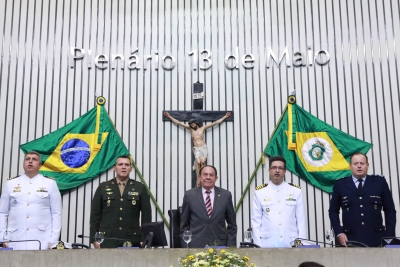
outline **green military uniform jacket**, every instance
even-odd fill
[[[103,232],[105,238],[114,238],[123,239],[124,241],[110,240],[105,239],[101,246],[103,248],[112,248],[121,247],[125,241],[130,241],[133,246],[139,246],[142,239],[139,221],[140,211],[141,213],[141,224],[146,223],[151,221],[151,208],[149,195],[145,187],[142,183],[129,179],[127,180],[124,191],[122,196],[121,196],[116,178],[102,183],[101,183],[97,189],[93,198],[91,206],[90,227],[90,236],[94,237],[96,232]],[[94,238],[91,238],[91,243],[95,241]]]

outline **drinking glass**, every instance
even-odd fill
[[[5,230],[3,234],[3,240],[2,238],[3,242],[2,240],[3,244],[3,248],[8,247],[9,247],[7,243],[7,242],[11,240],[10,238],[12,237],[10,237],[11,233],[7,230]]]
[[[189,248],[189,243],[191,242],[192,236],[192,232],[189,230],[185,230],[187,231],[184,231],[183,235],[183,239],[187,244],[187,248]]]
[[[326,230],[325,236],[328,242],[332,244],[330,245],[333,245],[333,242],[334,238],[333,240],[334,234],[333,229],[330,229]]]
[[[252,240],[252,231],[249,230],[245,232],[244,239],[245,242],[250,242],[251,244]]]
[[[95,235],[95,241],[100,244],[104,241],[104,233],[102,232],[96,232]]]

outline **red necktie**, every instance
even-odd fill
[[[212,212],[212,208],[210,195],[211,191],[206,191],[207,195],[206,199],[205,204],[207,211],[209,217],[211,217]]]

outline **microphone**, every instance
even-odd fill
[[[113,240],[122,241],[124,242],[124,246],[122,247],[130,247],[126,245],[125,244],[127,240],[118,238],[115,238],[105,237],[102,239],[107,240]],[[76,237],[81,238],[88,238],[95,239],[95,237],[89,236],[79,235]]]
[[[240,248],[261,248],[260,246],[254,243],[250,242],[240,242]]]
[[[347,243],[347,247],[370,247],[365,244],[361,242],[357,241],[348,240]]]
[[[321,241],[312,240],[310,239],[297,238],[294,240],[294,244],[293,247],[298,247],[300,245],[304,245],[300,242],[303,241],[308,241],[322,244],[327,245],[334,247],[336,247],[336,245],[332,243],[328,243]]]
[[[41,241],[39,240],[7,240],[9,241],[5,241],[1,242],[4,244],[5,242],[6,244],[9,243],[13,243],[28,242],[38,242],[39,244],[39,250],[41,250]]]

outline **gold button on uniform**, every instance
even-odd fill
[[[120,201],[123,201],[123,198],[120,198]]]
[[[122,206],[120,209],[121,210],[123,210]]]
[[[283,236],[280,236],[280,238],[283,238]]]
[[[364,225],[364,222],[362,222],[362,225]]]
[[[362,199],[362,197],[359,197],[359,199]]]
[[[360,205],[360,207],[363,207],[363,205]]]
[[[27,193],[30,194],[30,192]]]
[[[121,220],[122,220],[122,217],[118,218]]]
[[[26,205],[29,206],[29,203]]]
[[[28,229],[30,228],[26,228],[26,231],[30,230]]]
[[[122,227],[119,227],[119,230],[122,230]]]
[[[364,216],[363,212],[362,214],[361,212],[361,216]]]
[[[29,216],[26,216],[26,218],[29,218]]]

